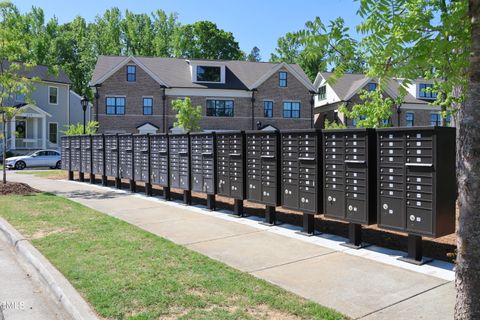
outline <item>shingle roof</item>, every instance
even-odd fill
[[[194,83],[191,79],[190,68],[188,60],[184,59],[152,57],[135,57],[139,61],[147,68],[162,80],[170,87],[191,88],[206,88],[237,89],[246,90],[261,77],[279,64],[277,63],[255,62],[228,60],[213,61],[211,60],[197,60],[191,59],[190,62],[217,62],[226,66],[226,80],[224,84],[208,83]],[[123,56],[99,56],[91,81],[92,84],[98,83],[104,76],[127,58]],[[310,83],[302,68],[295,64],[289,65],[303,78]]]
[[[71,84],[69,77],[65,74],[63,70],[59,69],[58,74],[55,74],[49,70],[49,67],[42,65],[37,65],[26,69],[22,67],[18,70],[18,74],[22,76],[26,77],[30,79],[36,77],[44,81],[59,83]],[[2,64],[3,67],[8,67],[11,63],[7,61],[3,61]]]

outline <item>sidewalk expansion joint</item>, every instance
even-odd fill
[[[338,253],[342,253],[338,251],[330,251],[332,252],[328,252],[315,255],[299,259],[292,261],[287,262],[275,265],[257,269],[248,271],[250,273],[260,272],[263,271],[271,269],[288,265],[300,262],[306,261],[312,259],[329,255]]]
[[[394,306],[426,293],[430,291],[434,290],[450,283],[452,281],[447,281],[445,282],[415,294],[409,297],[402,299],[391,304],[361,316],[354,319],[354,320],[358,320],[363,319],[367,317],[376,313]]]

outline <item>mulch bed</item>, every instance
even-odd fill
[[[26,195],[41,192],[29,186],[28,184],[15,182],[8,182],[8,180],[6,184],[4,184],[0,182],[0,195]]]

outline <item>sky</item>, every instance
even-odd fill
[[[355,27],[361,20],[356,14],[359,4],[353,0],[240,0],[231,1],[225,0],[162,0],[79,0],[75,1],[67,0],[12,0],[22,13],[30,10],[32,6],[41,7],[44,11],[47,20],[56,15],[60,23],[70,22],[75,16],[80,15],[88,21],[93,21],[95,16],[103,14],[105,10],[115,6],[120,8],[123,13],[127,9],[135,13],[150,13],[160,8],[168,13],[173,12],[178,13],[180,24],[187,24],[202,20],[209,20],[217,24],[219,28],[232,32],[241,49],[249,54],[254,45],[260,48],[260,54],[264,61],[268,61],[270,54],[274,52],[278,38],[289,32],[293,32],[303,28],[306,21],[313,20],[316,16],[320,17],[325,24],[339,16],[343,17],[352,34],[356,37]]]

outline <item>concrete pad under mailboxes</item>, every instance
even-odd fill
[[[211,240],[256,232],[260,232],[258,229],[233,222],[218,220],[220,219],[213,217],[206,216],[196,219],[186,219],[144,224],[138,224],[139,227],[150,232],[168,239],[175,243],[184,245],[198,242]]]
[[[453,319],[454,315],[455,299],[456,295],[454,282],[450,282],[422,294],[411,298],[362,318],[366,320],[374,320],[389,319],[432,320]]]
[[[343,313],[352,318],[358,318],[428,290],[446,282],[437,278],[432,277],[365,259],[338,252],[252,273],[257,276],[295,293]]]
[[[214,259],[219,260],[231,266],[240,270],[249,272],[265,268],[269,268],[275,266],[334,252],[326,248],[269,232],[263,231],[256,233],[198,243],[187,246],[188,248],[206,255]]]

